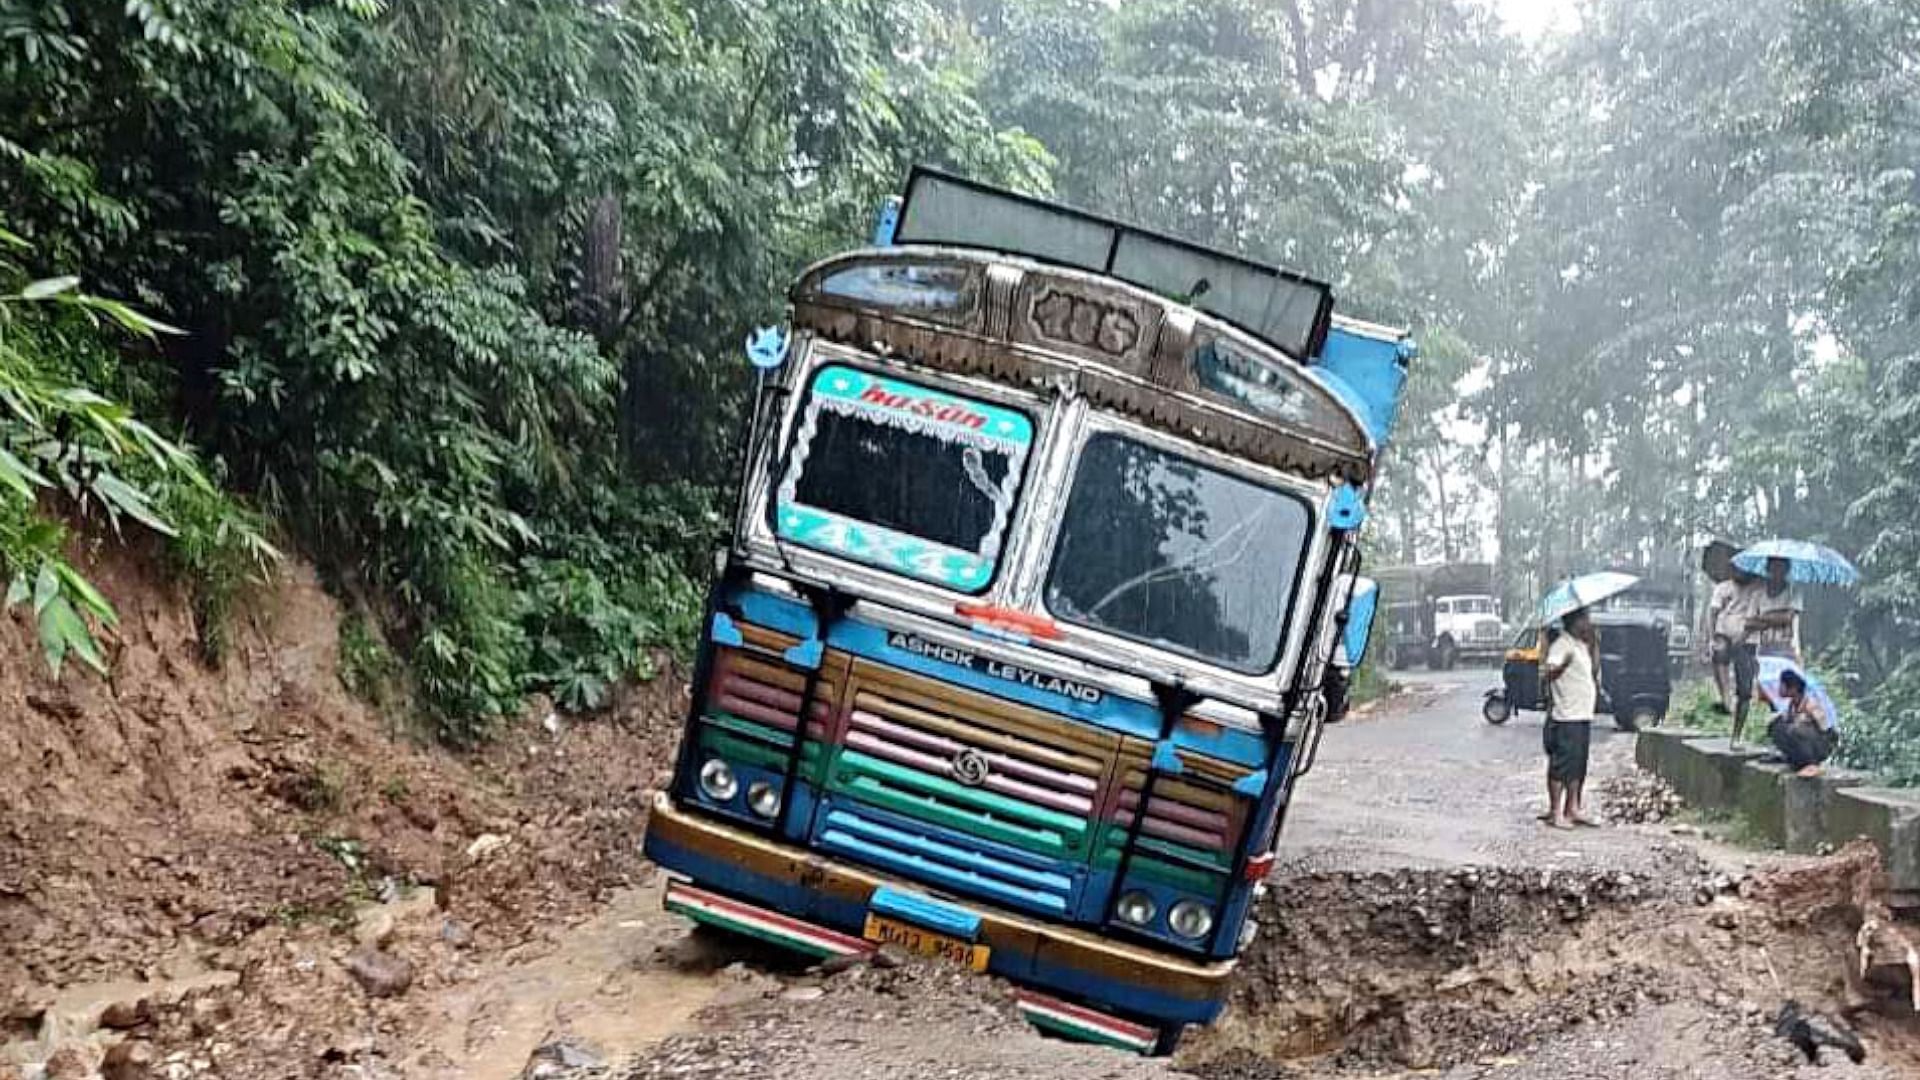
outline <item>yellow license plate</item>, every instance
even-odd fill
[[[971,944],[872,914],[867,915],[863,936],[869,941],[894,945],[916,954],[936,957],[960,964],[976,972],[985,971],[991,950],[988,946]]]

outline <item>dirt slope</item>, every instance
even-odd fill
[[[345,691],[338,676],[337,607],[303,565],[241,603],[227,660],[217,671],[199,663],[185,597],[153,575],[141,553],[104,548],[85,567],[120,610],[110,680],[73,670],[57,682],[47,674],[28,618],[0,618],[0,1021],[0,1068],[47,1053],[42,1036],[89,1027],[87,1012],[147,981],[152,1017],[134,1035],[162,1034],[167,979],[197,979],[200,1018],[240,1036],[271,1030],[280,1046],[250,1066],[237,1049],[225,1076],[293,1076],[316,1072],[340,1032],[376,1027],[404,1033],[429,994],[485,958],[537,947],[641,875],[638,848],[649,791],[663,778],[681,691],[672,676],[623,700],[610,719],[578,724],[536,710],[487,751],[468,757],[417,744]],[[370,1001],[351,984],[343,963],[357,911],[384,898],[405,924],[399,934],[378,925],[362,931],[415,965],[417,992],[393,1001]],[[204,989],[239,977],[242,992]]]

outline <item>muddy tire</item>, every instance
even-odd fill
[[[1176,1025],[1160,1029],[1151,1056],[1156,1057],[1168,1057],[1174,1053],[1181,1041],[1186,1029],[1185,1025]]]
[[[1429,653],[1429,668],[1433,670],[1450,671],[1456,666],[1458,659],[1458,650],[1451,638],[1443,640]]]
[[[1636,732],[1658,727],[1664,718],[1658,710],[1648,706],[1638,706],[1615,714],[1615,723],[1618,730],[1625,732]]]
[[[1511,718],[1513,710],[1504,697],[1496,694],[1488,696],[1483,702],[1482,711],[1483,719],[1488,723],[1496,726],[1502,725]]]

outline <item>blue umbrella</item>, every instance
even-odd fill
[[[1774,539],[1755,544],[1735,556],[1733,562],[1737,568],[1750,574],[1764,575],[1768,560],[1778,558],[1787,560],[1791,566],[1789,580],[1794,583],[1850,586],[1860,582],[1860,573],[1846,557],[1826,546],[1806,541],[1786,539]]]
[[[1614,572],[1599,572],[1568,579],[1551,588],[1537,605],[1535,616],[1535,625],[1546,626],[1574,611],[1592,606],[1628,590],[1638,584],[1639,578],[1629,574]]]

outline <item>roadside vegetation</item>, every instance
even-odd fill
[[[1912,496],[1920,231],[1912,4],[1858,0],[1599,0],[1568,39],[1521,42],[1480,4],[1325,0],[609,0],[0,0],[0,565],[12,601],[32,609],[52,664],[105,665],[112,603],[71,570],[84,540],[151,533],[196,593],[203,644],[217,658],[226,616],[283,549],[312,560],[360,618],[358,667],[449,740],[478,740],[535,692],[582,711],[692,638],[711,546],[721,536],[747,374],[738,354],[749,328],[779,319],[781,286],[809,259],[862,240],[874,205],[922,161],[1324,275],[1351,311],[1413,328],[1424,349],[1375,513],[1379,545],[1397,561],[1455,557],[1492,531],[1510,606],[1552,578],[1623,554],[1670,563],[1703,534],[1806,536],[1858,555],[1870,584],[1856,596],[1819,596],[1807,623],[1858,701],[1847,746],[1892,776],[1920,775],[1920,513]]]

